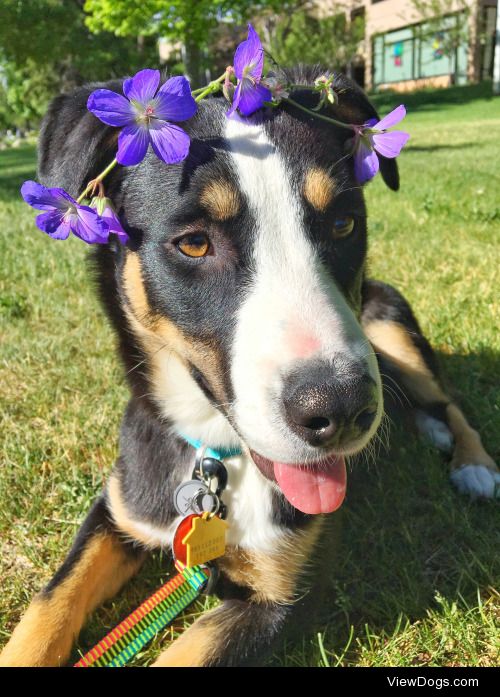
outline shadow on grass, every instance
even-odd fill
[[[492,84],[490,80],[474,85],[455,86],[448,88],[431,88],[403,94],[392,91],[371,94],[370,98],[378,110],[383,112],[393,108],[399,98],[409,110],[430,111],[445,108],[450,105],[457,105],[480,99],[489,101],[494,99],[492,92]]]
[[[18,148],[0,151],[0,201],[22,201],[20,193],[20,188],[24,181],[36,178],[36,146],[25,145]]]
[[[405,148],[406,152],[412,151],[415,152],[433,152],[443,150],[459,150],[471,148],[477,148],[477,143],[465,142],[467,143],[449,144],[441,144],[425,146],[421,146],[409,145]]]

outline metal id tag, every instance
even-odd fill
[[[174,493],[174,505],[177,511],[180,515],[185,516],[191,513],[201,514],[205,512],[212,513],[219,509],[219,502],[218,498],[202,480],[190,480],[180,484],[176,489]]]

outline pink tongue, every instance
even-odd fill
[[[293,506],[304,513],[310,514],[329,513],[339,508],[344,500],[346,491],[346,473],[345,462],[342,457],[332,457],[321,465],[311,466],[290,465],[283,463],[274,462],[274,474],[277,482],[284,495]]]

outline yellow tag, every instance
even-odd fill
[[[190,567],[204,563],[224,555],[225,551],[225,535],[228,524],[223,520],[217,516],[209,517],[210,513],[206,512],[200,517],[194,518],[191,530],[183,539],[182,542],[186,547],[186,565]]]

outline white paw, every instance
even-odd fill
[[[438,449],[445,452],[451,452],[453,448],[454,440],[451,432],[445,423],[420,410],[416,410],[415,415],[415,419],[416,425],[420,433]]]
[[[456,486],[460,493],[467,494],[473,499],[482,498],[500,498],[500,473],[492,470],[482,465],[467,464],[451,471],[450,478],[452,483]]]

